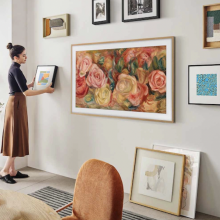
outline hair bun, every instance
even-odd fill
[[[9,50],[13,48],[13,47],[12,43],[8,43],[7,48],[8,50],[9,48]]]

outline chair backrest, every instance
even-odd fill
[[[122,220],[123,201],[124,195],[123,184],[120,176],[117,170],[111,165],[102,161],[91,159],[83,164],[78,174],[76,181],[74,193],[73,206],[73,214],[80,220]]]

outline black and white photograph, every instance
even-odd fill
[[[127,0],[128,2],[128,15],[133,15],[137,14],[150,13],[152,12],[152,6],[153,8],[152,0]]]
[[[92,22],[94,25],[110,23],[110,0],[93,0],[92,3]]]
[[[160,18],[160,0],[122,0],[122,20],[123,22],[127,22],[152,19]]]

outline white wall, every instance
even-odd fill
[[[203,5],[220,2],[216,0],[187,0],[183,1],[171,0],[161,0],[161,19],[137,22],[121,23],[121,0],[111,0],[111,24],[93,26],[91,19],[91,1],[87,0],[74,1],[70,0],[57,1],[51,0],[30,0],[27,7],[28,33],[28,77],[30,81],[35,73],[37,65],[48,64],[55,64],[59,66],[59,70],[56,85],[56,91],[53,95],[46,94],[36,97],[30,97],[31,105],[29,109],[31,113],[31,154],[28,159],[28,165],[37,168],[70,177],[75,178],[81,165],[90,158],[97,158],[113,164],[118,170],[122,177],[125,191],[129,192],[130,188],[135,146],[150,147],[155,143],[204,151],[202,158],[197,210],[209,214],[220,216],[220,192],[218,188],[220,182],[219,151],[219,133],[220,119],[218,106],[196,106],[187,104],[188,84],[187,78],[189,64],[208,64],[219,63],[220,49],[202,49],[203,33]],[[176,124],[110,118],[72,115],[70,113],[71,99],[71,44],[122,40],[144,38],[163,37],[166,36],[176,36],[176,100]],[[71,37],[43,39],[42,24],[42,17],[62,14],[71,13]]]
[[[6,45],[11,41],[14,45],[18,44],[26,46],[26,14],[27,16],[26,9],[26,0],[0,0],[0,25],[1,29],[0,38],[0,101],[6,103],[8,98],[9,89],[8,82],[8,70],[11,64],[11,59],[9,55],[9,51],[6,49]],[[16,168],[21,168],[27,166],[27,158],[17,158],[16,161]],[[0,149],[1,147],[1,140],[3,127],[4,115],[4,111],[0,116]],[[0,155],[0,167],[3,167],[6,159],[7,158]],[[22,67],[24,74],[26,74],[26,66]]]

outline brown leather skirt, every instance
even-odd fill
[[[1,152],[4,156],[19,157],[23,157],[27,155],[29,155],[29,151],[28,130],[28,118],[27,113],[26,98],[24,94],[22,93],[15,93],[15,95],[9,97],[6,107],[5,112],[4,126],[2,138],[2,143]]]

